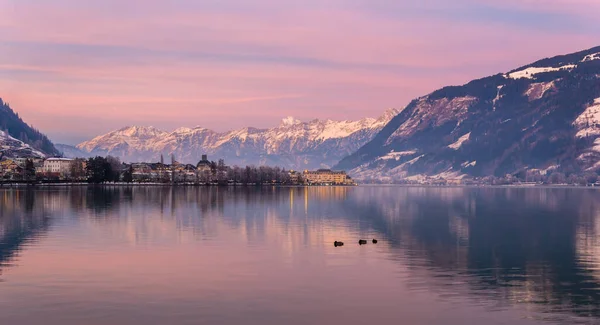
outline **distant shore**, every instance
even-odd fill
[[[443,185],[421,184],[360,184],[360,186],[367,187],[414,187],[425,188],[423,187],[432,188],[595,188],[600,189],[600,185],[596,185],[590,184],[586,185],[566,184],[538,184],[534,185],[514,184],[499,185],[485,184],[468,184],[460,185],[462,184]]]
[[[231,184],[203,183],[160,183],[156,182],[138,183],[134,182],[130,183],[123,182],[105,183],[72,182],[0,182],[0,188],[21,187],[51,187],[82,186],[121,186],[125,187],[130,186],[147,186],[180,187],[354,187],[358,185],[346,185],[306,184],[289,184],[265,183],[261,184],[243,183]]]
[[[365,184],[345,185],[341,184],[337,185],[329,184],[279,184],[275,183],[271,184],[267,183],[261,184],[247,184],[239,183],[235,184],[197,183],[162,183],[156,182],[139,183],[135,182],[129,183],[124,182],[104,183],[72,182],[0,182],[0,188],[44,187],[69,187],[92,186],[97,186],[142,187],[146,186],[163,187],[355,187],[359,186],[364,187],[394,187],[417,188],[521,188],[566,188],[589,189],[600,189],[600,185],[589,184],[587,185],[561,184],[525,184],[489,185],[478,184],[480,185],[467,184],[463,185],[458,184],[446,185],[418,184]]]

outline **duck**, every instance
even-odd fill
[[[340,241],[334,241],[334,246],[336,247],[345,245],[344,244],[344,243]]]
[[[377,239],[372,239],[372,243],[375,244],[377,244],[378,240],[377,242]]]
[[[358,243],[360,244],[358,245],[362,245],[367,244],[367,241],[362,239],[360,239]]]

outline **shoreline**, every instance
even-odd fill
[[[6,183],[0,182],[0,188],[31,187],[68,187],[91,186],[102,186],[106,187],[110,186],[131,187],[149,186],[160,187],[354,187],[359,185],[317,185],[295,184],[207,184],[185,183],[125,183],[121,182],[117,183],[99,183],[99,184],[83,182],[61,182],[39,183],[26,183],[22,182]]]
[[[600,189],[600,186],[592,185],[556,184],[522,185],[517,184],[511,185],[442,185],[420,184],[368,184],[342,185],[288,184],[207,184],[185,183],[126,183],[122,182],[116,183],[102,183],[98,184],[83,182],[63,182],[33,183],[15,182],[6,183],[0,182],[0,188],[24,188],[29,187],[33,188],[54,187],[79,187],[86,186],[109,187],[238,187],[243,188],[252,187],[256,188],[263,187],[288,187],[292,188],[307,187],[388,187],[411,188],[517,188],[522,189],[533,188],[580,189]]]

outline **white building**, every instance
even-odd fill
[[[70,172],[73,159],[65,158],[50,158],[45,160],[42,169],[42,173],[54,173],[62,175],[60,176],[68,175]]]

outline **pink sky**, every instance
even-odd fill
[[[93,1],[59,0],[0,0],[0,95],[28,122],[49,135],[55,142],[74,143],[128,125],[151,125],[167,130],[183,126],[202,126],[221,131],[247,126],[272,127],[288,114],[306,121],[314,118],[353,119],[379,115],[389,107],[402,108],[412,99],[446,85],[465,83],[472,79],[503,72],[545,57],[572,52],[600,45],[600,24],[594,14],[600,12],[600,2],[595,0],[431,0],[425,1],[393,0],[277,0],[171,0],[115,0]]]

